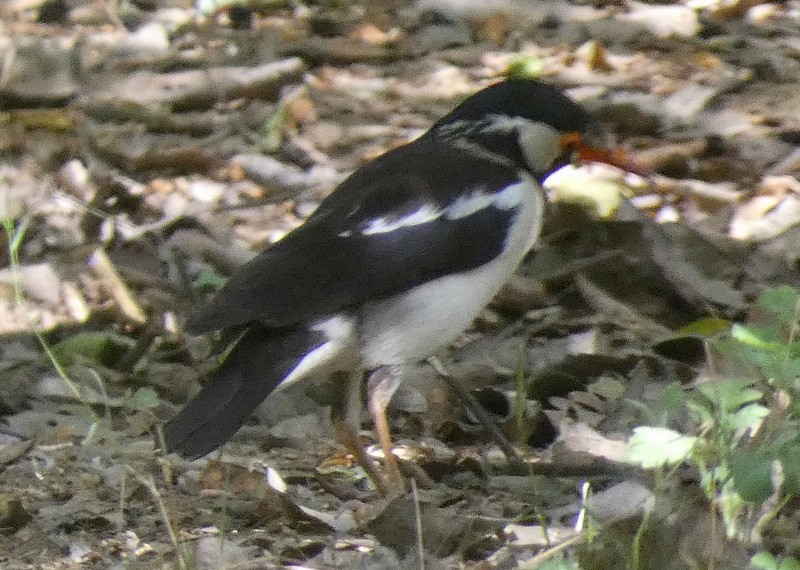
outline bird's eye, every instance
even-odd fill
[[[583,139],[582,135],[578,132],[570,132],[562,135],[560,140],[560,144],[562,148],[567,148],[576,149],[582,145]]]
[[[580,157],[580,152],[584,145],[582,135],[578,132],[571,132],[562,135],[560,139],[560,146],[562,151],[559,157],[560,161],[564,163],[576,164]]]

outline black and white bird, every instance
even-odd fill
[[[345,411],[357,404],[361,379],[368,373],[368,407],[386,457],[387,473],[379,481],[385,489],[400,489],[404,484],[393,458],[385,408],[403,377],[404,368],[441,350],[460,335],[502,287],[537,240],[546,206],[541,181],[575,157],[615,163],[617,155],[587,147],[586,137],[597,133],[595,122],[582,108],[551,86],[534,80],[514,79],[494,84],[471,96],[413,142],[390,151],[357,170],[336,189],[303,224],[238,270],[212,300],[190,318],[186,330],[194,334],[229,328],[240,335],[199,394],[162,429],[167,449],[195,459],[225,443],[242,425],[257,405],[278,387],[325,374],[341,384],[341,402],[333,407],[335,433],[360,457],[355,433],[345,420]]]

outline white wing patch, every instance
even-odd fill
[[[446,216],[450,219],[458,219],[467,217],[489,206],[492,202],[494,197],[479,190],[475,190],[468,194],[459,196],[455,201],[446,208]]]
[[[365,235],[388,233],[404,227],[410,227],[424,224],[440,218],[442,214],[441,210],[430,204],[424,204],[412,213],[398,218],[379,217],[374,219],[360,232]]]
[[[519,183],[508,186],[499,192],[492,194],[488,194],[478,190],[466,195],[459,196],[454,202],[445,209],[445,214],[448,219],[459,219],[467,217],[484,209],[490,206],[503,210],[510,210],[520,205],[523,197],[523,185]]]
[[[443,210],[431,204],[424,204],[410,214],[396,218],[384,216],[372,220],[359,232],[363,235],[369,235],[387,233],[403,228],[421,225],[440,219],[444,215],[447,219],[454,220],[468,217],[488,207],[493,207],[503,210],[510,210],[519,206],[523,199],[524,186],[521,182],[509,185],[498,192],[490,194],[480,190],[474,190],[468,194],[460,196]],[[339,237],[349,237],[353,234],[349,230],[338,233]]]

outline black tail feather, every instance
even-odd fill
[[[173,418],[162,427],[167,452],[175,452],[192,459],[205,455],[229,440],[244,423],[258,404],[266,398],[296,367],[305,355],[322,345],[326,339],[324,333],[306,328],[272,329],[251,327],[240,339],[197,396],[193,399]]]

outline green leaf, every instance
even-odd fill
[[[204,265],[196,279],[192,284],[192,289],[201,289],[218,290],[222,288],[227,281],[227,278],[221,275],[210,266]]]
[[[783,348],[784,344],[780,342],[780,331],[776,328],[772,327],[768,328],[738,324],[734,324],[731,328],[731,335],[734,339],[747,346],[768,351],[777,351]]]
[[[756,366],[763,377],[775,381],[784,388],[788,380],[794,380],[794,378],[788,378],[787,375],[792,369],[793,360],[790,356],[788,347],[784,346],[781,350],[766,351],[746,346],[742,346],[739,354]]]
[[[135,346],[135,341],[124,336],[108,332],[97,331],[93,332],[84,332],[73,335],[57,343],[51,347],[51,351],[62,366],[69,366],[78,357],[106,366],[113,366],[124,353]]]
[[[744,429],[754,430],[758,428],[761,422],[769,414],[769,410],[765,405],[754,403],[745,406],[734,412],[727,418],[728,426],[733,430],[746,430]]]
[[[800,295],[797,290],[787,285],[765,291],[758,297],[758,304],[765,310],[777,316],[785,323],[793,322],[796,318],[796,311]]]
[[[594,382],[587,387],[587,391],[597,395],[608,401],[612,402],[620,400],[625,394],[627,390],[625,384],[615,379],[605,376],[601,376],[598,380]]]
[[[754,555],[750,561],[752,568],[759,570],[778,570],[778,563],[774,556],[767,552],[763,551]]]
[[[685,336],[696,335],[707,338],[715,337],[724,332],[728,331],[731,327],[731,321],[724,319],[713,317],[709,317],[694,321],[682,327],[677,331],[680,336]]]
[[[144,410],[156,408],[160,403],[159,397],[156,391],[150,387],[141,387],[134,392],[127,401],[128,406],[134,409],[140,410]]]
[[[657,401],[657,408],[669,417],[674,416],[678,411],[682,411],[686,401],[687,393],[685,389],[678,383],[672,383],[663,389],[659,395]]]
[[[720,411],[729,412],[735,411],[743,405],[759,401],[763,398],[762,392],[752,387],[753,381],[748,379],[713,379],[699,385],[696,390],[704,396]]]
[[[772,480],[772,459],[760,452],[749,449],[738,449],[732,454],[730,462],[730,469],[736,490],[745,501],[760,503],[767,499],[772,493],[773,489]]]
[[[540,76],[544,67],[544,61],[539,55],[529,55],[527,56],[520,56],[515,58],[511,61],[506,69],[505,74],[507,78],[521,78],[534,79]]]
[[[793,557],[788,557],[790,558],[785,558],[779,563],[778,570],[800,570],[800,561],[799,561]]]
[[[269,118],[265,122],[262,128],[260,140],[258,146],[259,150],[267,154],[273,153],[280,149],[286,124],[288,120],[288,115],[285,108],[281,107]]]
[[[792,389],[795,380],[800,374],[800,358],[798,358],[798,347],[796,343],[782,344],[779,349],[762,350],[749,346],[741,346],[737,354],[755,365],[764,377],[772,380],[779,387],[786,389]]]
[[[793,379],[800,377],[800,358],[794,357],[790,357],[783,362],[782,368],[785,377],[790,377]]]
[[[783,451],[779,456],[780,461],[783,469],[784,485],[787,493],[797,495],[800,491],[800,448],[796,447],[792,447]]]
[[[549,560],[536,567],[539,570],[581,570],[579,566],[574,562],[562,557],[558,559]]]
[[[800,562],[793,557],[790,557],[779,559],[767,552],[763,551],[754,555],[751,559],[751,567],[757,570],[800,570]]]
[[[625,455],[626,460],[647,469],[662,467],[669,464],[676,464],[688,459],[700,438],[689,436],[685,436],[680,433],[670,429],[657,427],[642,426],[634,429],[633,434],[629,440],[629,447]]]
[[[684,404],[695,420],[702,424],[712,424],[716,422],[716,405],[700,393],[696,392],[689,392],[685,394]]]

